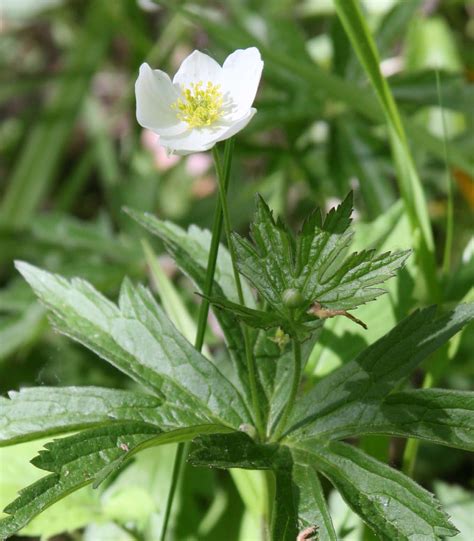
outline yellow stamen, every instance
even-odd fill
[[[182,97],[177,100],[171,106],[173,109],[178,111],[177,117],[188,124],[190,128],[197,128],[211,125],[222,116],[222,112],[223,96],[219,85],[208,82],[204,89],[202,81],[195,83],[191,83],[189,88],[184,88]]]

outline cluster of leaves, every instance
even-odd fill
[[[304,339],[321,323],[310,311],[316,303],[326,309],[328,314],[354,309],[384,293],[383,289],[372,287],[391,278],[407,257],[410,251],[403,252],[376,254],[375,250],[362,251],[345,258],[354,234],[350,229],[352,206],[352,194],[350,194],[337,209],[331,210],[323,221],[319,208],[305,221],[296,239],[282,221],[273,219],[272,213],[261,197],[257,198],[257,210],[251,228],[251,234],[254,244],[234,233],[233,239],[239,270],[258,291],[267,304],[268,311],[251,309],[217,297],[211,297],[212,302],[235,313],[239,318],[251,326],[261,328],[280,327],[293,336]]]
[[[255,421],[251,405],[238,318],[231,310],[216,311],[229,347],[229,363],[209,359],[195,350],[173,325],[147,289],[124,280],[117,306],[81,279],[68,280],[21,262],[17,267],[49,311],[53,327],[98,354],[143,387],[143,392],[122,391],[92,387],[35,388],[23,390],[1,400],[0,442],[5,445],[49,435],[78,432],[48,444],[33,463],[50,474],[25,489],[5,511],[10,515],[0,522],[0,534],[3,538],[15,533],[46,508],[86,483],[97,486],[143,448],[188,440],[195,441],[188,461],[197,466],[273,470],[276,482],[272,530],[272,539],[294,541],[300,529],[313,528],[322,540],[337,539],[318,476],[327,477],[353,509],[382,538],[408,540],[414,537],[434,540],[457,533],[433,496],[403,474],[339,440],[364,434],[385,434],[411,437],[474,451],[473,393],[441,390],[399,390],[410,374],[422,361],[474,318],[474,305],[466,304],[439,316],[434,308],[417,311],[351,361],[318,382],[310,391],[299,397],[282,437],[275,438],[275,427],[288,394],[288,373],[292,371],[289,352],[279,349],[262,330],[253,334],[263,415],[268,432],[264,441],[256,441],[247,434]],[[376,256],[370,252],[348,257],[343,264],[335,264],[346,241],[349,211],[347,201],[325,219],[311,218],[295,244],[299,249],[289,248],[289,234],[282,224],[276,224],[263,201],[259,203],[253,230],[254,240],[271,239],[272,249],[257,276],[247,272],[258,252],[236,236],[234,242],[241,245],[239,265],[272,308],[268,313],[278,312],[278,325],[287,317],[280,302],[283,291],[312,275],[312,264],[316,278],[304,293],[337,306],[352,307],[377,295],[369,287],[391,275],[407,254]],[[160,237],[183,271],[202,289],[206,269],[196,247],[196,231],[185,232],[148,214],[135,217]],[[235,292],[225,273],[217,274],[214,290],[226,304],[235,301]],[[283,283],[270,282],[272,259],[292,271]],[[323,270],[313,252],[322,253],[321,242],[325,246]],[[346,288],[354,293],[355,301],[340,293]],[[353,269],[360,287],[347,279]],[[305,359],[313,341],[306,341]]]

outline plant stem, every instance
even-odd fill
[[[290,415],[293,409],[301,377],[301,345],[297,338],[293,338],[294,369],[293,378],[290,396],[280,419],[275,430],[274,436],[274,440],[278,440],[285,428]]]
[[[174,497],[185,463],[185,457],[187,454],[187,444],[179,443],[176,452],[173,467],[172,478],[170,488],[168,495],[163,523],[161,532],[160,541],[164,541],[165,540]]]
[[[205,280],[203,290],[203,294],[208,297],[211,295],[222,228],[223,220],[223,215],[221,202],[221,198],[217,199],[215,210],[212,231],[211,243],[209,253]],[[185,460],[188,453],[189,443],[179,443],[176,452],[173,468],[172,478],[167,500],[161,534],[160,541],[165,541],[171,510],[176,489],[186,464]],[[199,310],[198,321],[195,342],[195,347],[198,351],[202,350],[210,305],[207,299],[203,298]],[[230,173],[230,169],[232,157],[232,153],[228,151],[224,157],[224,169]],[[226,195],[230,176],[228,173],[224,179],[222,189]],[[218,170],[218,177],[220,177],[220,171]]]
[[[229,160],[225,157],[232,153],[233,145],[233,138],[226,140],[224,155],[224,167],[222,168],[220,164],[219,152],[215,146],[213,149],[213,154],[215,162],[219,184],[219,193],[224,223],[224,229],[231,258],[235,282],[239,301],[241,305],[245,305],[243,291],[239,272],[237,267],[236,256],[231,237],[231,227],[225,188],[230,174],[230,167]],[[248,330],[245,324],[242,324],[242,328],[251,395],[253,409],[254,411],[257,433],[262,441],[265,434],[259,403],[255,362],[251,348]]]

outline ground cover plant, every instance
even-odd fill
[[[311,2],[280,7],[263,1],[263,18],[256,18],[257,6],[233,1],[227,6],[162,2],[158,12],[154,2],[91,3],[80,9],[86,23],[68,60],[72,75],[57,82],[57,94],[26,140],[5,189],[0,218],[7,271],[0,295],[0,359],[5,397],[0,397],[1,500],[6,506],[0,522],[1,538],[27,535],[46,539],[58,534],[84,540],[181,539],[277,540],[470,539],[469,453],[474,450],[474,395],[472,390],[473,249],[469,240],[470,169],[468,102],[472,89],[456,75],[424,64],[424,36],[441,36],[439,51],[452,50],[448,22],[465,8],[461,1],[444,12],[420,2],[397,2],[373,19],[369,1],[335,0],[318,21],[330,21],[331,68],[322,64],[303,36],[316,28],[304,19],[316,8]],[[134,56],[126,90],[111,106],[87,88],[124,23]],[[59,190],[50,190],[68,139],[79,107],[86,136],[80,158]],[[380,55],[386,56],[413,19],[404,60],[419,69],[386,81]],[[170,47],[187,41],[191,24],[211,40],[207,47],[186,50],[171,70]],[[142,35],[145,21],[156,20],[162,33],[154,49]],[[137,115],[124,139],[114,122],[133,109]],[[77,6],[57,2],[50,17],[76,16]],[[443,219],[435,219],[434,202],[443,194]],[[93,219],[76,200],[96,203]],[[102,193],[86,192],[93,173]],[[131,136],[142,126],[142,139]]]

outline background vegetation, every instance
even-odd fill
[[[159,8],[150,1],[120,0],[3,0],[1,28],[0,137],[0,392],[32,385],[96,385],[122,387],[128,384],[118,372],[81,347],[51,331],[42,308],[13,268],[13,259],[23,259],[63,275],[84,277],[114,300],[123,275],[151,284],[167,310],[180,320],[192,341],[197,303],[191,284],[178,272],[155,239],[149,237],[121,210],[124,206],[149,211],[184,226],[210,227],[217,190],[209,155],[168,159],[152,136],[135,123],[133,85],[143,60],[172,74],[184,57],[197,47],[221,61],[235,48],[258,45],[266,65],[253,122],[237,137],[230,196],[233,226],[245,235],[254,206],[254,193],[261,192],[277,214],[285,216],[296,228],[314,206],[331,207],[353,189],[357,211],[355,248],[373,246],[382,250],[413,248],[416,256],[389,286],[389,294],[356,312],[370,326],[367,332],[342,319],[329,320],[306,369],[308,381],[317,379],[354,356],[418,306],[439,303],[448,306],[473,298],[474,269],[473,90],[474,4],[468,0],[364,0],[364,20],[360,25],[343,1],[317,0],[230,0],[226,2],[162,2]],[[121,541],[159,531],[174,455],[174,445],[145,452],[106,488],[81,490],[36,519],[23,533],[46,538],[68,530],[72,539]],[[261,473],[225,473],[187,467],[177,500],[171,528],[175,539],[251,540],[261,515]],[[466,541],[474,531],[472,494],[473,466],[465,452],[427,445],[404,450],[400,440],[366,436],[359,443],[366,451],[412,473],[417,481],[438,494]],[[417,376],[416,385],[468,389],[474,386],[473,329],[432,358]],[[0,449],[0,505],[10,502],[18,489],[42,475],[28,462],[43,441]],[[329,497],[340,539],[370,539],[370,534],[334,493]],[[206,343],[219,354],[220,332],[212,320]],[[367,30],[375,37],[383,77],[379,76],[377,54],[367,46]]]

